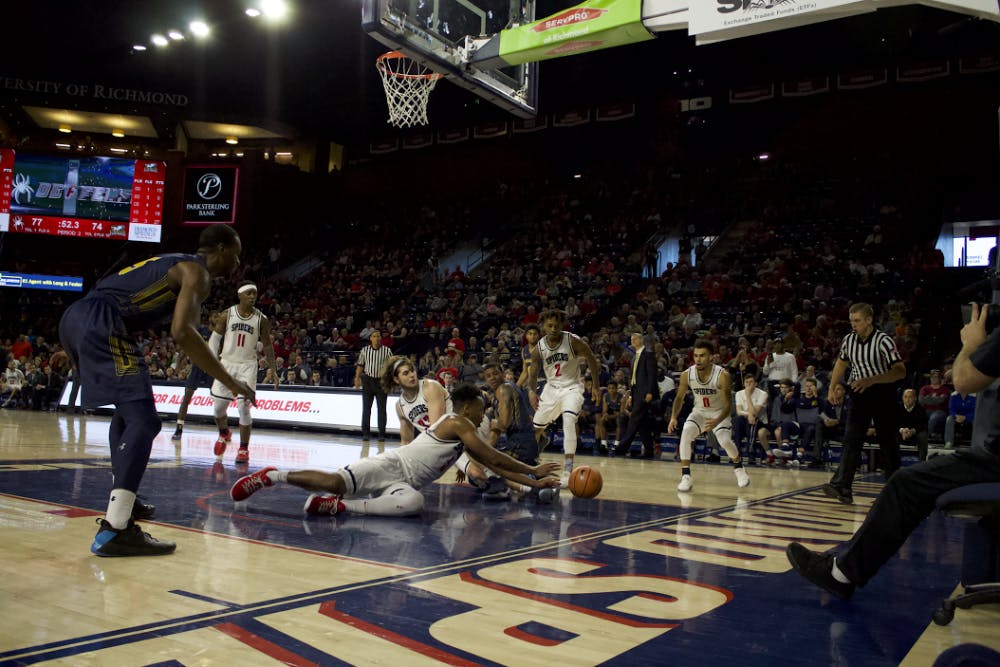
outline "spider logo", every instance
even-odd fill
[[[31,202],[32,197],[34,190],[30,185],[30,177],[25,174],[16,174],[13,185],[13,196],[16,204],[21,204],[21,195],[26,195],[27,203]]]

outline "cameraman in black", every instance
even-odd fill
[[[901,546],[916,527],[933,511],[937,498],[944,493],[958,487],[980,483],[1000,482],[1000,411],[998,407],[998,389],[1000,374],[1000,328],[994,328],[987,334],[987,318],[990,309],[972,304],[970,321],[961,329],[962,348],[953,366],[953,382],[956,389],[965,393],[980,392],[982,411],[975,421],[971,448],[946,456],[940,456],[899,470],[890,478],[870,510],[863,524],[848,543],[837,554],[813,552],[797,542],[788,545],[786,554],[794,569],[806,579],[841,599],[849,598],[857,586],[864,586]]]

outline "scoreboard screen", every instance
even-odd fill
[[[44,234],[74,237],[159,242],[161,235],[166,165],[163,161],[137,160],[119,157],[31,154],[0,148],[0,232]]]

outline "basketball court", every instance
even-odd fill
[[[961,554],[961,522],[933,515],[870,585],[847,603],[833,599],[792,572],[783,550],[792,539],[822,550],[848,537],[859,524],[881,485],[876,478],[856,484],[856,506],[842,506],[817,491],[828,475],[820,471],[752,468],[752,486],[738,490],[729,465],[695,464],[693,493],[677,494],[678,463],[579,456],[578,462],[600,468],[605,488],[595,500],[578,499],[565,492],[548,506],[529,500],[486,502],[469,487],[455,485],[451,473],[423,491],[428,501],[421,516],[401,519],[355,516],[306,519],[301,510],[306,493],[286,485],[263,490],[244,503],[233,504],[227,492],[239,474],[230,457],[214,466],[214,429],[189,423],[180,444],[171,443],[169,422],[156,441],[141,492],[158,510],[146,527],[154,536],[178,542],[176,554],[158,558],[101,559],[87,550],[105,507],[111,477],[107,443],[108,417],[0,411],[1,455],[0,536],[5,546],[0,665],[422,664],[561,664],[928,665],[943,649],[970,640],[998,648],[995,607],[960,610],[947,628],[931,624],[931,614],[957,585]],[[257,429],[252,446],[252,466],[333,469],[374,452],[353,436]]]

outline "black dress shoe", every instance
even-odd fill
[[[145,503],[137,498],[134,501],[131,515],[134,520],[148,520],[154,517],[156,508],[155,505]]]
[[[821,487],[823,492],[828,496],[835,499],[844,504],[853,504],[853,493],[848,489],[842,489],[833,485],[828,483]]]
[[[843,583],[835,579],[832,573],[833,559],[833,554],[821,554],[811,551],[801,544],[793,542],[786,549],[786,556],[795,570],[804,578],[842,600],[846,600],[851,597],[855,589],[855,585],[851,583]]]

